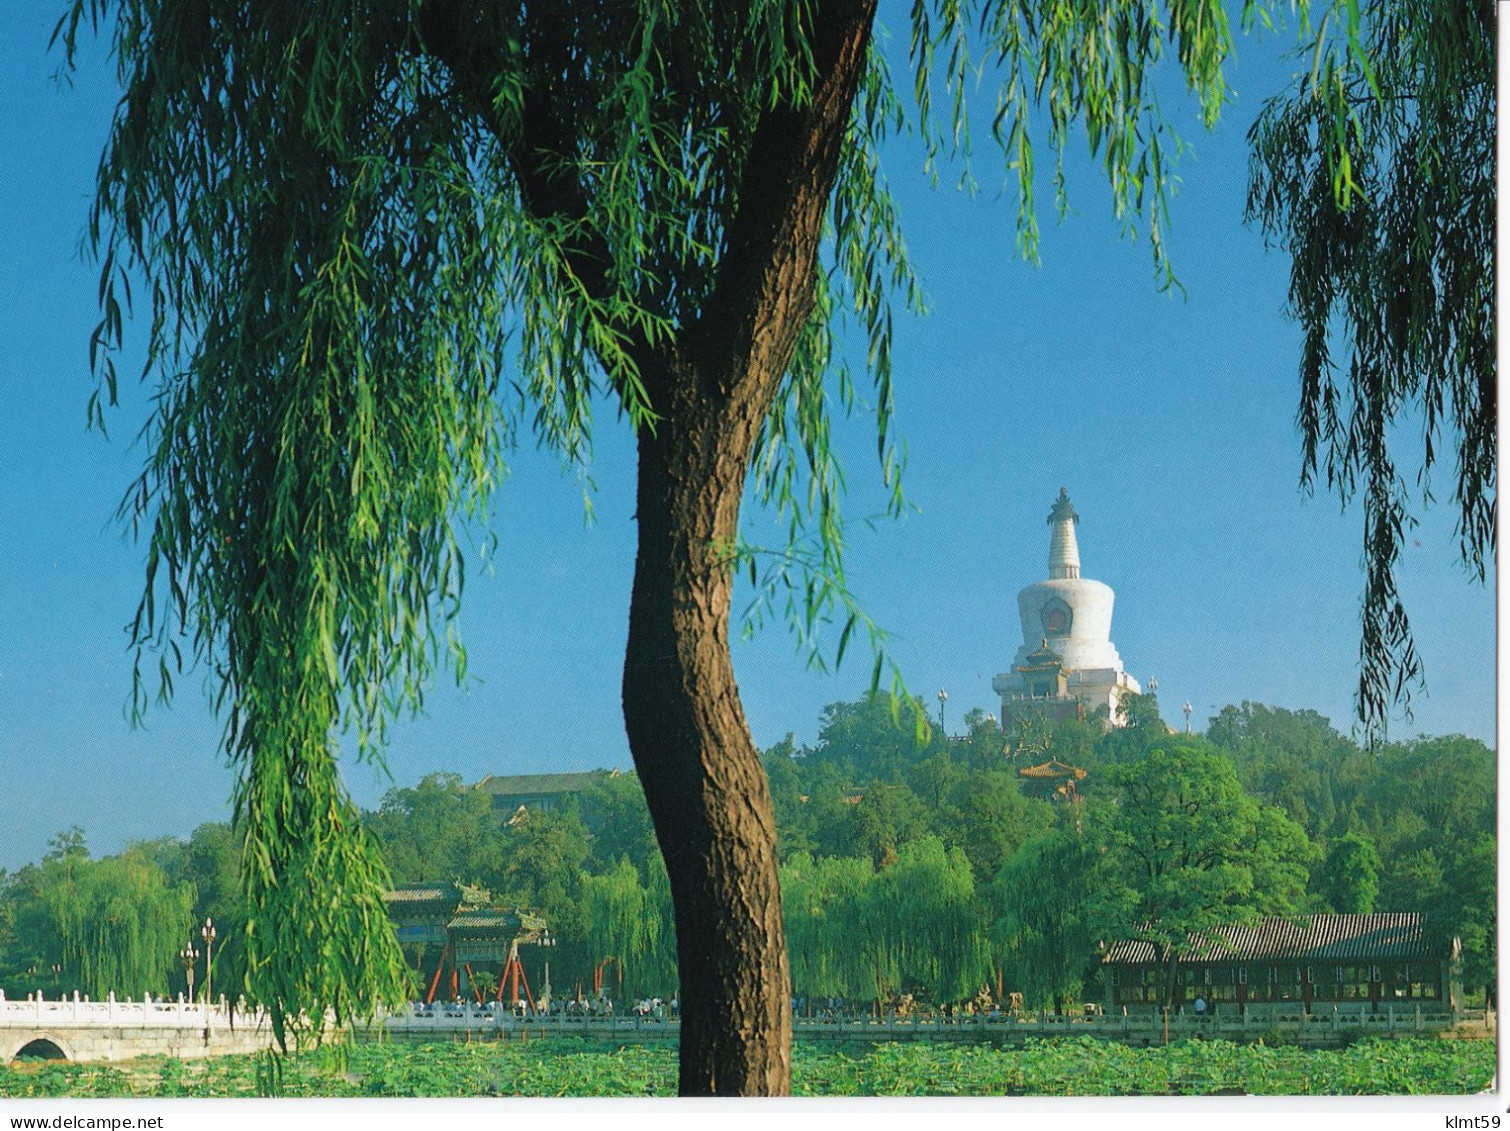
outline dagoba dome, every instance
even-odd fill
[[[1063,487],[1047,519],[1051,528],[1048,578],[1022,589],[1017,599],[1022,638],[1010,671],[997,676],[991,685],[1002,697],[1004,725],[1011,704],[1026,700],[1046,701],[1087,713],[1105,705],[1113,721],[1121,694],[1141,691],[1137,682],[1127,675],[1110,635],[1115,595],[1105,583],[1081,577],[1076,527],[1080,519]]]

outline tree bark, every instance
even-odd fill
[[[666,864],[676,913],[681,997],[681,1092],[699,1095],[787,1094],[790,1088],[790,990],[778,885],[774,816],[768,786],[739,699],[727,640],[738,513],[753,446],[813,308],[817,249],[869,43],[876,0],[820,0],[794,29],[811,48],[812,82],[804,94],[764,108],[751,137],[713,285],[696,316],[680,327],[675,344],[650,343],[632,326],[622,328],[657,420],[638,435],[638,546],[623,686],[624,712],[629,741]],[[591,210],[583,187],[570,173],[575,141],[552,111],[549,82],[527,88],[524,137],[494,123],[497,48],[485,6],[476,0],[432,0],[421,9],[422,48],[446,62],[461,92],[509,148],[524,205],[537,216],[573,220],[578,234],[566,249],[578,284],[602,298],[608,251],[585,219]]]
[[[623,687],[626,730],[669,875],[676,918],[681,1001],[680,1090],[684,1095],[784,1095],[790,1092],[791,992],[778,880],[774,813],[768,786],[739,698],[728,644],[739,509],[753,446],[813,305],[818,242],[869,40],[875,0],[832,0],[814,18],[816,85],[809,102],[768,110],[752,138],[749,169],[716,284],[699,318],[669,348],[641,351],[638,364],[659,420],[638,435],[637,517],[639,533]]]
[[[759,419],[740,425],[704,410],[694,416],[680,411],[640,437],[638,491],[639,550],[634,579],[624,680],[624,710],[628,736],[667,867],[676,916],[681,1000],[680,1089],[683,1095],[784,1095],[790,1091],[790,989],[777,872],[774,816],[768,786],[738,696],[728,641],[733,539],[749,449],[738,434],[753,430]]]

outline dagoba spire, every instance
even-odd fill
[[[1079,520],[1065,488],[1061,487],[1059,496],[1052,509],[1047,523],[1052,526],[1049,560],[1049,579],[1078,579],[1080,575],[1080,562],[1075,527]]]

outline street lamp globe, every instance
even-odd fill
[[[200,953],[191,941],[186,947],[180,950],[179,955],[185,966],[188,999],[192,1002],[194,995],[194,986],[196,963]]]

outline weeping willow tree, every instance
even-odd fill
[[[986,918],[976,896],[973,872],[965,853],[957,847],[946,847],[938,837],[928,836],[900,846],[896,861],[878,873],[871,889],[868,910],[876,960],[876,985],[883,995],[920,987],[938,1002],[969,998],[989,977],[991,971]]]
[[[652,853],[646,863],[646,874],[644,882],[650,914],[657,918],[659,924],[654,945],[640,956],[640,968],[646,985],[655,989],[663,995],[669,991],[680,993],[675,911],[669,876],[659,853]]]
[[[814,998],[839,997],[854,1000],[889,999],[909,989],[922,989],[939,1002],[969,997],[990,973],[986,921],[975,893],[973,873],[963,852],[931,836],[900,845],[896,860],[877,872],[870,860],[859,857],[815,857],[796,852],[780,870],[794,988]]]
[[[674,972],[667,961],[673,928],[665,901],[658,899],[656,889],[642,885],[638,870],[626,859],[622,859],[599,875],[583,874],[580,901],[580,918],[583,930],[581,945],[589,961],[596,963],[610,957],[618,960],[628,993],[670,995],[674,985]]]
[[[869,999],[875,992],[874,948],[868,937],[868,901],[875,870],[869,859],[854,857],[814,857],[802,851],[795,854],[779,869],[787,940],[791,955],[793,987],[800,993],[819,998]]]
[[[1100,841],[1088,838],[1069,828],[1059,828],[1024,845],[1005,862],[994,884],[995,903],[1001,910],[993,929],[1008,987],[1023,994],[1027,1005],[1038,1007],[1051,1003],[1060,1008],[1065,998],[1079,994],[1096,961],[1098,945],[1124,932],[1131,903],[1126,884],[1108,872],[1109,864]]]
[[[179,952],[193,938],[195,890],[191,884],[172,884],[162,869],[141,853],[131,852],[94,861],[78,858],[46,862],[43,897],[63,945],[63,966],[78,990],[100,1001],[113,993],[120,999],[165,994],[182,972]]]
[[[1450,459],[1459,548],[1468,572],[1481,583],[1494,553],[1497,462],[1497,376],[1495,336],[1496,138],[1495,5],[1488,0],[1346,0],[1309,28],[1300,54],[1307,66],[1292,88],[1270,101],[1253,128],[1248,216],[1291,255],[1290,310],[1303,329],[1299,422],[1304,444],[1303,483],[1324,479],[1343,501],[1362,500],[1365,573],[1356,710],[1371,740],[1383,737],[1391,708],[1425,682],[1395,570],[1419,509],[1433,501],[1432,471],[1444,457]],[[1401,464],[1417,466],[1413,483]]]
[[[936,159],[971,151],[966,110],[979,63],[998,91],[989,131],[1017,197],[1022,249],[1036,251],[1035,152],[1049,148],[1063,205],[1062,152],[1080,126],[1109,181],[1115,214],[1149,235],[1159,276],[1175,148],[1154,93],[1156,63],[1177,64],[1207,126],[1220,115],[1231,32],[1222,0],[1066,4],[1034,0],[919,1],[910,8],[907,96],[898,93],[874,34],[876,0],[607,0],[531,5],[454,0],[73,0],[59,33],[72,60],[81,26],[106,24],[124,91],[100,170],[89,236],[101,262],[97,413],[114,395],[129,294],[149,306],[147,375],[158,385],[146,468],[125,512],[146,534],[148,580],[134,639],[157,654],[165,692],[184,647],[211,672],[238,778],[235,824],[244,842],[248,995],[270,1008],[279,1034],[298,1018],[353,1017],[402,994],[403,963],[382,915],[383,872],[336,774],[339,736],[375,758],[394,714],[419,705],[437,664],[466,665],[453,623],[464,580],[464,532],[484,508],[512,444],[523,437],[585,464],[597,398],[607,399],[636,437],[638,543],[623,684],[625,727],[669,873],[684,1008],[680,1087],[691,1093],[783,1093],[790,1088],[790,1009],[770,796],[737,692],[728,645],[734,570],[745,568],[810,643],[831,623],[835,663],[863,619],[846,588],[831,419],[872,383],[883,479],[898,496],[890,357],[891,296],[919,305],[880,160],[885,141],[912,116]],[[791,544],[759,556],[739,536],[745,488],[787,520]],[[841,332],[859,336],[864,374],[847,371]]]

